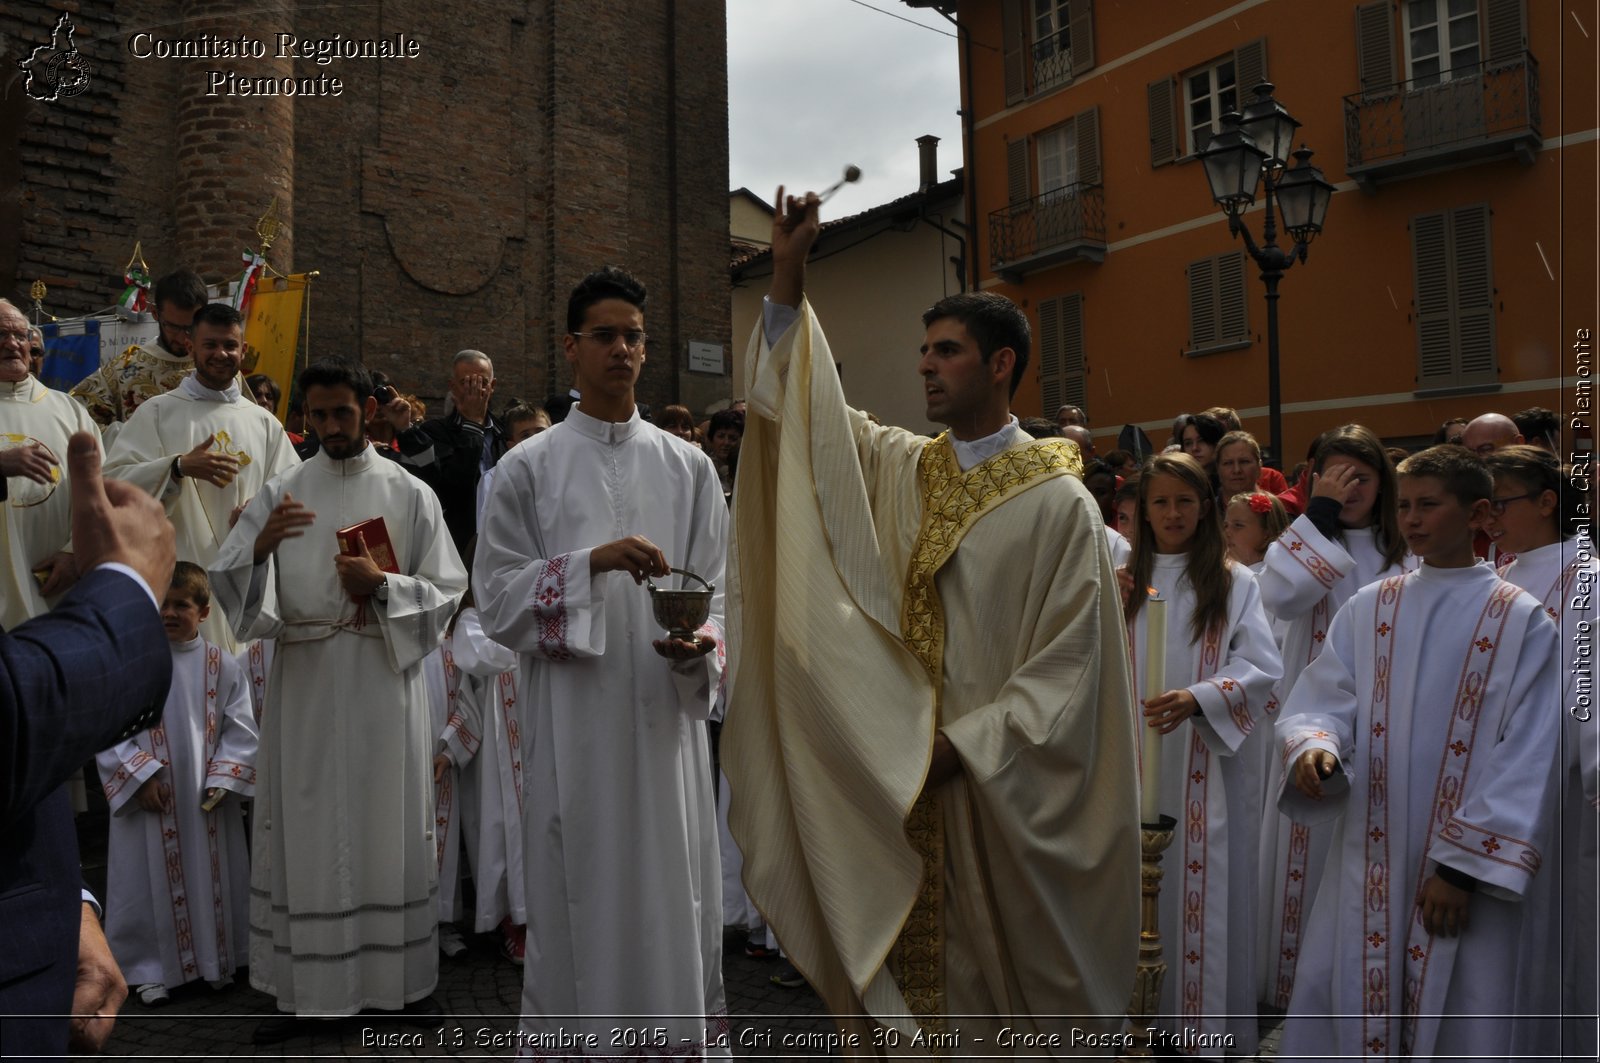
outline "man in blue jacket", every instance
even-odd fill
[[[84,901],[72,812],[64,784],[95,752],[157,721],[171,678],[171,658],[157,604],[165,593],[175,562],[175,535],[158,502],[128,484],[102,481],[99,442],[86,432],[72,436],[68,454],[74,550],[82,577],[52,611],[0,635],[0,1057],[65,1055],[70,1037],[75,1051],[99,1051],[127,992],[91,908]],[[4,472],[37,478],[41,469],[17,469],[0,462]],[[7,490],[0,479],[0,505]]]

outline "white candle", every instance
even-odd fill
[[[1145,607],[1145,647],[1146,661],[1144,691],[1145,699],[1155,698],[1166,691],[1167,602],[1152,588]],[[1160,755],[1162,735],[1152,727],[1144,724],[1143,709],[1140,705],[1140,723],[1145,727],[1141,749],[1141,795],[1140,810],[1142,823],[1153,824],[1159,821]]]

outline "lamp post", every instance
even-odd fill
[[[1313,152],[1303,146],[1292,153],[1297,165],[1289,169],[1287,162],[1296,130],[1301,126],[1273,96],[1274,85],[1266,81],[1255,87],[1256,98],[1241,114],[1234,112],[1222,116],[1223,130],[1199,153],[1215,201],[1227,216],[1231,233],[1242,238],[1249,253],[1261,271],[1267,302],[1269,430],[1271,453],[1283,462],[1281,415],[1279,335],[1277,308],[1279,280],[1296,261],[1305,262],[1310,242],[1321,231],[1334,187],[1310,161]],[[1259,185],[1265,191],[1262,243],[1258,246],[1242,219],[1243,212],[1255,202]],[[1284,231],[1295,240],[1288,250],[1277,246],[1279,210]]]

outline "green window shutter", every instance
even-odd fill
[[[1525,0],[1485,0],[1485,25],[1487,33],[1487,44],[1483,51],[1489,63],[1498,64],[1520,59],[1526,51]]]
[[[1151,166],[1155,167],[1171,163],[1176,159],[1176,118],[1175,83],[1170,77],[1148,84],[1147,93],[1149,116],[1149,131]]]
[[[1241,111],[1256,98],[1254,92],[1256,85],[1268,79],[1266,48],[1266,37],[1261,37],[1247,43],[1235,50],[1234,57],[1238,103]]]
[[[1007,142],[1006,149],[1008,202],[1013,205],[1030,199],[1030,184],[1028,145],[1025,137]]]
[[[1066,402],[1063,398],[1063,337],[1062,332],[1063,298],[1055,297],[1040,300],[1038,306],[1037,348],[1041,386],[1041,401],[1045,416],[1053,417],[1055,411]]]
[[[1064,404],[1074,405],[1087,411],[1086,396],[1086,358],[1084,346],[1083,311],[1083,298],[1081,293],[1072,293],[1061,297],[1061,398],[1053,405],[1046,404],[1047,416],[1053,417],[1054,411]]]
[[[1102,183],[1098,112],[1098,105],[1074,116],[1074,130],[1077,142],[1078,180],[1084,184],[1097,185]]]
[[[1411,222],[1415,284],[1414,308],[1418,339],[1418,364],[1417,383],[1419,389],[1455,385],[1455,365],[1451,305],[1452,281],[1447,216],[1444,211],[1416,216]]]
[[[1451,248],[1453,317],[1456,327],[1457,365],[1457,385],[1492,384],[1498,379],[1495,345],[1494,295],[1488,206],[1479,204],[1449,211]]]
[[[1005,97],[1007,106],[1017,103],[1026,96],[1026,73],[1030,58],[1030,51],[1026,46],[1024,0],[1002,0],[1002,32]]]
[[[1071,0],[1068,9],[1068,24],[1071,53],[1071,72],[1074,79],[1080,77],[1094,65],[1092,0]]]
[[[1215,268],[1217,295],[1217,339],[1223,342],[1247,339],[1249,334],[1247,313],[1246,258],[1244,252],[1230,252],[1217,257]]]
[[[1365,97],[1381,96],[1392,92],[1396,87],[1394,17],[1388,0],[1376,0],[1356,7],[1356,27],[1358,62],[1358,76]]]
[[[1190,326],[1189,349],[1194,350],[1214,345],[1219,339],[1218,303],[1217,258],[1205,258],[1188,264],[1188,275]]]

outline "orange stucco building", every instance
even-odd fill
[[[1582,356],[1572,346],[1596,321],[1596,4],[1529,0],[1237,0],[962,0],[910,3],[952,14],[959,29],[974,286],[1003,292],[1024,306],[1035,328],[1035,362],[1013,405],[1018,415],[1052,415],[1062,402],[1085,406],[1104,451],[1124,423],[1141,424],[1159,448],[1175,414],[1228,404],[1266,444],[1268,419],[1266,307],[1260,274],[1214,204],[1197,151],[1264,78],[1302,125],[1297,134],[1335,188],[1324,231],[1280,283],[1280,336],[1285,465],[1295,464],[1319,430],[1357,420],[1396,444],[1424,443],[1446,418],[1540,406],[1571,413]],[[1259,241],[1263,217],[1260,197],[1244,219]]]

